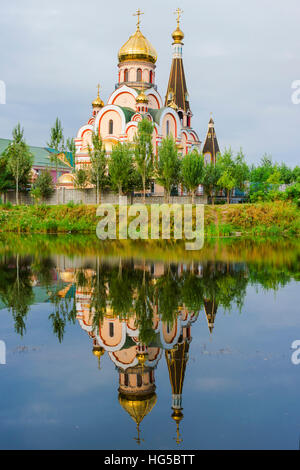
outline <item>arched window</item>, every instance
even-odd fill
[[[129,384],[129,380],[128,375],[126,372],[124,378],[125,386],[128,386]]]
[[[124,74],[124,81],[126,82],[130,81],[128,80],[129,76],[128,69],[125,69]]]
[[[170,130],[170,124],[168,120],[166,123],[166,135],[169,136]]]
[[[109,132],[107,133],[112,134],[113,134],[113,120],[109,120]]]
[[[150,71],[149,78],[150,83],[153,83],[153,73],[154,72]]]
[[[114,323],[110,322],[109,325],[109,335],[111,338],[114,337]]]
[[[139,67],[139,69],[137,69],[137,82],[141,82],[142,80],[142,71]]]

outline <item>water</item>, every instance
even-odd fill
[[[299,394],[300,367],[291,362],[293,340],[300,339],[299,284],[299,244],[288,242],[270,242],[228,241],[217,245],[207,244],[202,253],[192,254],[169,248],[144,250],[139,246],[103,246],[88,238],[9,237],[0,240],[0,302],[1,328],[0,339],[6,343],[6,365],[0,365],[1,387],[0,416],[0,449],[181,449],[295,449],[299,448],[300,426]]]

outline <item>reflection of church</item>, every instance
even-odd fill
[[[93,344],[93,353],[98,359],[100,368],[100,361],[103,354],[107,353],[110,359],[114,363],[119,374],[119,403],[135,422],[137,427],[137,442],[141,443],[140,432],[140,425],[144,418],[151,412],[157,401],[155,381],[155,370],[159,362],[164,355],[167,364],[172,393],[172,417],[177,427],[177,444],[181,442],[179,430],[179,425],[183,417],[182,398],[183,386],[191,338],[191,326],[197,319],[200,312],[191,312],[183,305],[179,307],[172,323],[163,322],[158,310],[158,305],[156,299],[151,299],[153,339],[147,347],[140,342],[136,315],[134,311],[123,317],[114,314],[111,304],[107,300],[104,314],[100,321],[95,325],[95,311],[92,304],[93,288],[90,280],[93,274],[93,269],[84,270],[86,282],[83,286],[76,285],[76,308],[78,321],[82,329],[88,333]],[[151,281],[155,284],[158,278],[164,274],[164,266],[161,262],[154,265],[135,265],[135,269],[144,269],[151,273]],[[213,301],[205,300],[204,304],[209,330],[212,332],[217,307]],[[76,283],[76,273],[73,269],[73,275],[71,271],[61,273],[62,278],[71,283]],[[182,273],[185,267],[179,265],[178,274]],[[201,265],[196,269],[201,274]]]

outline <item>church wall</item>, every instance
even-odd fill
[[[163,137],[166,137],[167,135],[167,122],[169,122],[169,136],[173,136],[175,139],[177,136],[177,124],[172,114],[166,114],[163,119],[162,126],[162,133]]]
[[[118,320],[104,318],[103,322],[100,329],[99,334],[104,344],[111,347],[117,346],[121,342],[123,334],[122,327],[122,323]],[[114,333],[113,337],[110,337],[110,323],[113,323],[114,327]]]
[[[113,134],[111,135],[120,135],[122,132],[122,121],[120,116],[119,113],[113,110],[109,110],[102,115],[99,122],[99,124],[100,134],[103,139],[109,135],[109,121],[112,120],[113,122]]]
[[[137,128],[136,125],[131,125],[133,126],[128,127],[127,131],[128,141],[131,142],[133,141],[134,137],[135,136],[137,132]]]
[[[156,109],[160,109],[160,105],[157,98],[153,95],[151,94],[147,94],[147,96],[149,100],[149,105],[148,103],[149,108]]]
[[[123,107],[128,107],[132,109],[135,109],[136,107],[136,100],[133,94],[130,93],[126,91],[127,92],[122,92],[115,97],[112,104]]]

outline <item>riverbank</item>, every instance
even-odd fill
[[[289,202],[278,201],[267,203],[209,206],[205,206],[205,233],[207,237],[252,236],[275,236],[292,237],[300,234],[300,211],[295,204]],[[96,215],[97,206],[75,205],[51,206],[44,205],[36,206],[19,206],[1,205],[0,210],[0,232],[6,232],[36,234],[62,234],[66,233],[91,234],[96,233],[96,227],[100,219]]]

